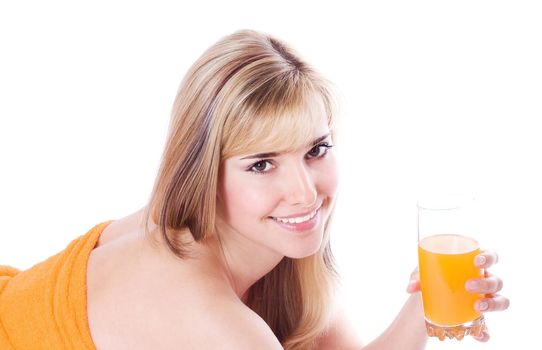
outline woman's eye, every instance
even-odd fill
[[[263,161],[259,161],[251,166],[249,170],[256,173],[263,173],[268,171],[272,168],[272,164],[267,160],[261,160]]]
[[[322,144],[317,145],[310,150],[307,154],[308,158],[316,158],[324,156],[328,151],[333,146],[326,143],[322,143]]]

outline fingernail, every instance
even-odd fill
[[[475,280],[471,280],[467,282],[467,289],[473,291],[474,291],[478,290],[479,286],[479,282]]]
[[[475,264],[479,266],[480,266],[486,263],[486,257],[482,255],[475,257]]]
[[[483,333],[479,334],[481,335],[475,336],[473,337],[478,340],[483,340],[485,336],[485,334]]]
[[[407,287],[407,291],[410,291],[413,287],[415,283],[415,281],[411,280],[408,285]]]
[[[477,308],[479,311],[483,311],[487,310],[489,305],[488,304],[486,301],[481,301],[479,302],[478,303]]]

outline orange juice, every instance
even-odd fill
[[[421,240],[418,247],[419,265],[421,288],[425,315],[429,322],[437,325],[448,326],[460,325],[477,319],[481,314],[474,310],[474,302],[483,295],[473,294],[465,290],[465,284],[468,279],[482,277],[484,272],[474,266],[474,258],[480,251],[478,244],[474,239],[454,234],[442,234],[427,237]]]

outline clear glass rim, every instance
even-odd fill
[[[421,197],[417,202],[417,208],[423,210],[430,210],[434,211],[445,210],[450,210],[462,208],[467,207],[473,205],[476,200],[473,194],[436,194],[434,195],[429,195]]]

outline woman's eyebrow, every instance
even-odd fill
[[[266,158],[271,158],[276,157],[280,155],[280,153],[276,152],[267,152],[263,153],[260,153],[248,156],[241,158],[241,160],[247,159]],[[324,135],[319,137],[313,141],[312,142],[309,146],[311,147],[315,146],[330,135],[330,133],[328,133]]]

